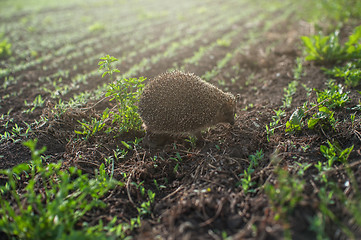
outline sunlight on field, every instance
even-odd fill
[[[360,99],[361,71],[361,1],[349,0],[284,0],[183,0],[0,0],[0,237],[23,239],[345,239],[361,239],[361,195],[360,190],[361,106]],[[201,95],[191,83],[173,84],[182,78],[170,77],[167,89],[155,86],[150,93],[145,90],[148,83],[161,74],[175,70],[193,73],[205,81],[203,90],[213,91],[208,82],[226,93],[226,103],[216,100],[216,95]],[[205,118],[213,126],[193,134],[192,129],[174,127],[188,121],[197,125]],[[159,135],[147,132],[142,124],[155,119],[163,132]],[[157,101],[141,105],[145,95]],[[185,79],[193,75],[176,72]],[[147,113],[147,120],[140,118],[142,111]],[[150,136],[162,140],[158,145]],[[228,121],[217,124],[219,119]]]

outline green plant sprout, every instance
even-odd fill
[[[0,215],[2,216],[0,220],[0,230],[9,236],[16,236],[22,239],[64,239],[70,236],[87,237],[87,239],[98,236],[103,238],[107,235],[103,230],[96,234],[89,229],[77,230],[76,226],[79,220],[89,211],[96,207],[104,208],[106,204],[99,199],[111,189],[117,186],[121,186],[124,184],[115,180],[110,180],[106,174],[103,165],[96,171],[94,179],[90,179],[78,169],[71,167],[67,170],[62,170],[62,162],[45,165],[40,158],[47,148],[36,149],[37,140],[24,143],[24,145],[30,148],[32,161],[18,165],[12,169],[4,170],[0,170],[0,173],[8,176],[8,182],[4,185],[0,187]],[[26,185],[20,196],[18,193],[17,179],[21,176],[27,178]],[[11,196],[15,201],[14,205],[6,201],[7,196]],[[39,194],[39,186],[44,194]]]
[[[298,81],[293,81],[289,83],[287,88],[284,88],[284,97],[282,101],[283,101],[283,105],[282,107],[286,108],[290,108],[291,106],[292,101],[292,97],[296,92],[298,84]]]
[[[296,59],[296,65],[293,71],[294,75],[294,79],[299,80],[300,80],[301,77],[303,73],[303,62],[302,58],[298,57]]]
[[[32,108],[25,110],[24,113],[32,113],[35,109],[39,107],[43,107],[43,106],[45,102],[46,101],[42,99],[41,95],[37,95],[32,103],[28,103],[25,99],[24,104],[27,106],[32,106]]]
[[[288,132],[300,131],[302,129],[306,122],[309,129],[313,129],[317,124],[321,124],[322,127],[325,124],[329,124],[333,128],[335,128],[337,121],[334,117],[334,112],[330,109],[338,108],[343,106],[350,101],[349,92],[344,92],[343,87],[339,84],[337,85],[334,81],[330,80],[327,85],[326,89],[322,91],[315,89],[314,90],[317,96],[317,104],[312,103],[313,107],[312,109],[317,107],[318,112],[309,117],[307,113],[311,110],[306,107],[307,104],[295,110],[288,121],[286,123],[286,127],[285,131]]]
[[[217,39],[216,43],[217,43],[218,46],[225,47],[229,47],[231,44],[231,40],[223,38],[221,39]]]
[[[279,220],[282,219],[286,220],[288,215],[292,213],[293,210],[296,206],[303,198],[302,193],[305,185],[305,181],[299,179],[295,176],[290,175],[288,171],[284,169],[278,168],[280,169],[276,169],[277,179],[277,184],[273,185],[268,182],[265,187],[265,191],[268,197],[270,203],[275,214],[275,220]]]
[[[328,36],[316,35],[309,37],[305,36],[301,37],[308,55],[305,58],[305,60],[310,61],[315,61],[327,63],[330,62],[335,62],[355,59],[359,59],[361,56],[361,44],[359,44],[361,37],[361,26],[355,27],[355,29],[353,34],[349,36],[349,40],[342,46],[339,40],[339,32],[338,30]]]
[[[99,121],[95,118],[92,119],[90,123],[78,121],[81,125],[82,129],[82,131],[75,130],[75,133],[80,135],[84,135],[86,141],[90,137],[101,131],[105,126],[106,122],[109,118],[109,109],[107,109],[103,112],[102,117]]]
[[[240,183],[237,183],[237,185],[241,185],[244,192],[244,194],[251,193],[253,193],[257,190],[251,188],[257,183],[252,181],[252,174],[255,170],[255,169],[259,164],[259,162],[263,160],[264,155],[262,150],[258,150],[254,155],[250,155],[249,158],[250,159],[250,163],[247,169],[245,169],[243,173],[242,173],[238,175],[242,178],[241,179]]]
[[[98,66],[99,64],[99,70],[103,70],[103,72],[102,77],[104,78],[107,74],[110,76],[110,80],[113,81],[114,81],[113,75],[114,73],[118,73],[121,72],[117,69],[112,67],[112,63],[113,63],[119,60],[118,59],[112,56],[107,55],[104,57],[102,57],[99,59],[104,61],[99,61]]]
[[[321,123],[321,125],[328,124],[333,128],[335,129],[336,120],[334,117],[334,112],[328,109],[327,107],[323,106],[321,107],[319,107],[318,112],[314,114],[307,120],[307,124],[309,129],[314,129],[316,125]]]
[[[279,110],[272,110],[274,111],[276,115],[272,116],[272,122],[269,123],[269,127],[268,125],[265,126],[267,135],[267,139],[269,143],[270,140],[270,135],[271,137],[274,133],[274,132],[281,120],[281,118],[285,116],[285,111],[281,109],[277,109]]]
[[[109,84],[107,92],[105,96],[110,97],[110,101],[116,100],[117,102],[118,112],[112,111],[111,112],[113,118],[112,123],[117,122],[119,125],[120,132],[127,132],[131,130],[141,130],[142,122],[137,111],[138,109],[137,104],[144,87],[143,82],[147,79],[143,77],[137,78],[132,78],[117,80],[114,82]],[[120,71],[111,67],[110,63],[117,61],[119,60],[108,55],[104,61],[99,62],[99,69],[105,69],[103,77],[107,74],[109,74],[111,79],[113,79],[113,73]]]
[[[345,65],[340,67],[338,66],[331,68],[333,69],[328,69],[324,68],[325,72],[330,75],[334,77],[341,78],[343,78],[346,86],[355,87],[359,85],[361,80],[361,60],[354,60],[356,61],[351,61],[346,63]]]
[[[340,84],[336,84],[335,81],[331,80],[327,83],[327,87],[324,91],[320,91],[316,89],[314,89],[317,95],[317,101],[318,103],[322,103],[323,101],[323,105],[326,106],[331,109],[344,106],[346,103],[350,101],[349,95],[348,97],[349,92],[344,92],[344,87]]]
[[[196,147],[197,137],[193,136],[189,136],[186,140],[185,138],[185,141],[190,143],[192,149],[194,149]]]
[[[105,30],[105,25],[103,23],[98,22],[94,23],[95,24],[89,26],[88,28],[89,32],[94,33],[104,32]]]
[[[178,171],[178,167],[179,169],[180,164],[182,161],[182,160],[181,156],[179,152],[176,152],[176,157],[171,157],[169,158],[177,162],[173,170],[174,173],[177,173]]]
[[[12,44],[10,43],[5,39],[1,40],[0,38],[0,58],[6,58],[12,55],[12,51],[11,50]],[[2,38],[1,35],[0,37]]]
[[[322,145],[320,146],[320,150],[324,157],[327,158],[328,162],[328,167],[331,167],[335,161],[338,161],[342,163],[346,163],[349,156],[352,151],[354,146],[352,146],[343,150],[342,149],[337,142],[334,142],[333,144],[329,141],[327,141],[328,145],[328,147],[324,145]]]

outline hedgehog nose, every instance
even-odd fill
[[[235,119],[233,117],[230,122],[231,125],[234,125],[235,123]]]

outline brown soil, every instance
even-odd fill
[[[325,160],[319,150],[320,146],[326,144],[328,139],[336,140],[345,148],[354,145],[354,151],[350,154],[349,162],[357,180],[361,183],[360,146],[360,119],[356,120],[354,127],[342,120],[349,118],[353,111],[344,109],[335,112],[340,122],[337,129],[326,132],[322,129],[306,130],[298,134],[286,134],[284,125],[294,110],[305,102],[313,100],[315,96],[307,97],[303,84],[311,88],[323,89],[328,78],[319,67],[311,63],[306,63],[290,108],[285,110],[287,115],[282,118],[280,126],[268,142],[265,127],[271,122],[274,111],[282,105],[284,90],[293,79],[293,72],[297,57],[301,56],[299,36],[310,34],[304,22],[297,22],[287,19],[270,29],[252,45],[231,61],[211,82],[217,85],[219,80],[225,80],[225,85],[219,87],[242,96],[238,106],[235,126],[220,124],[203,134],[204,142],[198,142],[194,148],[182,138],[163,147],[149,149],[141,144],[128,152],[124,159],[116,163],[114,173],[115,179],[124,180],[121,174],[126,173],[128,177],[126,187],[113,189],[103,198],[108,207],[89,212],[83,220],[91,223],[93,218],[107,220],[119,215],[119,221],[128,221],[137,215],[136,206],[146,200],[130,182],[143,183],[144,187],[153,191],[156,195],[151,214],[144,217],[141,228],[131,233],[136,239],[221,239],[222,232],[236,239],[283,239],[285,229],[290,229],[293,239],[315,239],[316,235],[310,228],[309,219],[317,214],[319,201],[317,195],[319,183],[313,179],[317,172],[315,167],[308,168],[303,177],[307,183],[302,195],[303,199],[285,219],[275,220],[275,213],[264,190],[266,183],[276,184],[276,176],[275,169],[282,168],[294,176],[298,170],[295,163],[315,163]],[[47,146],[46,155],[50,156],[47,162],[63,161],[64,167],[76,166],[86,173],[92,174],[104,161],[104,157],[112,155],[114,149],[124,148],[120,141],[130,141],[137,137],[143,137],[144,133],[131,133],[119,136],[103,133],[90,137],[87,141],[80,139],[74,132],[79,126],[78,120],[99,116],[106,107],[110,107],[112,103],[105,101],[92,108],[94,101],[80,109],[70,109],[59,118],[52,115],[50,110],[54,103],[48,102],[48,106],[31,114],[21,114],[24,99],[10,98],[0,110],[1,114],[7,112],[11,106],[15,121],[20,122],[43,116],[50,118],[47,123],[35,129],[29,138],[39,138],[39,146]],[[0,169],[6,169],[30,160],[30,152],[19,142],[6,141],[0,144]],[[249,156],[258,150],[263,150],[264,158],[255,169],[251,180],[255,182],[255,192],[246,194],[240,185],[241,175],[249,165]],[[198,49],[198,45],[189,49],[185,49],[173,58],[165,60],[145,71],[141,75],[151,78],[166,70],[190,56]],[[196,66],[188,66],[189,70],[201,75],[212,68],[228,49],[224,48],[216,48],[212,54],[216,58],[206,60],[199,70]],[[343,223],[348,224],[349,214],[336,202],[329,207]],[[330,173],[329,177],[336,180],[341,186],[349,178],[342,167]],[[326,232],[333,239],[346,239],[331,223]],[[349,89],[351,93],[351,106],[357,105],[360,98],[355,89]],[[42,71],[38,69],[31,72],[31,78],[39,78]],[[12,91],[18,91],[24,86],[20,83],[12,86]],[[101,80],[94,80],[87,88],[94,88]],[[167,187],[157,190],[154,181]],[[145,52],[143,56],[137,56],[140,60],[152,52]],[[239,66],[242,71],[237,73],[233,66]],[[209,36],[209,40],[216,40],[219,36]],[[174,160],[180,154],[182,161],[178,162]],[[361,233],[358,228],[355,233],[359,238]],[[23,98],[34,99],[35,94]],[[301,149],[308,145],[307,152]],[[178,163],[178,171],[173,171]],[[248,82],[250,75],[254,79]]]

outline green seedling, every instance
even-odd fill
[[[302,83],[301,86],[302,84],[302,86],[305,90],[307,92],[306,95],[307,98],[310,97],[310,96],[312,92],[312,88],[308,87],[307,85]]]
[[[25,99],[24,104],[27,106],[31,106],[33,107],[24,111],[26,113],[32,113],[35,109],[39,107],[43,107],[43,106],[45,102],[46,101],[42,99],[41,95],[37,95],[33,101],[32,103],[28,103]]]
[[[329,239],[325,231],[326,223],[326,219],[324,215],[320,213],[318,213],[318,214],[310,218],[310,225],[309,229],[314,232],[316,233],[316,239],[319,240],[327,240]]]
[[[265,187],[265,191],[268,197],[270,203],[275,214],[275,220],[279,220],[283,219],[286,220],[288,215],[292,213],[293,210],[296,206],[303,198],[302,193],[305,185],[305,181],[299,179],[295,176],[290,175],[288,171],[284,169],[276,169],[277,179],[277,184],[273,185],[268,182]]]
[[[185,141],[190,143],[191,144],[191,148],[193,149],[196,148],[197,137],[193,136],[189,136],[186,140],[185,138]]]
[[[353,34],[349,36],[349,40],[342,46],[339,40],[339,31],[336,31],[328,36],[316,35],[309,37],[303,36],[301,38],[305,46],[305,49],[308,55],[304,58],[308,61],[314,61],[327,63],[330,62],[335,62],[355,59],[359,59],[361,56],[361,44],[359,44],[361,37],[361,26],[356,27]]]
[[[88,27],[89,32],[94,33],[104,32],[105,30],[105,25],[103,23],[97,22],[92,25]]]
[[[303,73],[303,62],[302,58],[298,57],[296,59],[296,65],[293,71],[294,75],[294,79],[299,80],[300,80],[301,77]]]
[[[319,108],[318,112],[314,114],[307,120],[307,124],[309,129],[314,129],[317,124],[321,124],[322,127],[325,123],[329,124],[332,128],[335,128],[336,121],[334,117],[334,112],[328,109],[327,107],[323,106]]]
[[[112,62],[113,63],[118,61],[118,59],[112,56],[107,55],[104,57],[102,57],[99,59],[104,61],[99,61],[98,66],[99,64],[99,70],[103,70],[102,78],[103,76],[103,78],[108,74],[110,78],[111,81],[115,81],[114,80],[113,74],[115,73],[119,73],[120,71],[112,66]]]
[[[279,110],[272,110],[274,111],[276,115],[272,116],[272,123],[271,121],[269,125],[270,126],[266,125],[267,140],[270,141],[270,136],[274,134],[274,131],[277,127],[281,120],[281,118],[285,116],[285,111],[281,109],[277,109]]]
[[[79,222],[86,213],[94,208],[105,208],[105,203],[99,199],[111,189],[117,186],[122,186],[122,183],[114,180],[110,180],[106,174],[103,164],[95,174],[95,178],[91,179],[76,168],[71,167],[67,170],[63,170],[61,162],[45,165],[40,158],[47,148],[36,149],[36,141],[28,141],[24,145],[30,148],[32,161],[29,163],[24,163],[17,166],[12,169],[4,170],[0,170],[0,173],[7,176],[8,182],[0,187],[0,215],[2,216],[0,220],[0,231],[12,237],[16,237],[22,239],[69,239],[69,236],[78,236],[84,239],[88,239],[106,236],[106,231],[95,234],[92,229],[86,228],[79,230]],[[20,177],[27,179],[25,188],[19,191],[17,182]],[[7,200],[10,196],[14,200],[11,204]],[[113,236],[119,234],[112,232]]]
[[[217,41],[216,41],[218,46],[225,47],[229,47],[231,44],[231,40],[222,38],[223,39],[217,39]]]
[[[317,95],[317,102],[320,103],[324,103],[322,104],[330,109],[332,109],[344,106],[346,103],[350,101],[349,95],[348,97],[349,92],[344,92],[344,87],[340,84],[336,84],[334,81],[330,80],[327,85],[329,87],[323,91],[320,91],[316,89],[314,89]]]
[[[12,49],[11,51],[12,46],[11,42],[10,44],[6,39],[1,40],[0,38],[0,58],[6,58],[12,55]]]
[[[131,130],[141,130],[142,122],[139,115],[137,111],[138,109],[137,104],[144,87],[145,78],[142,77],[138,78],[133,78],[118,80],[115,82],[110,84],[107,92],[105,97],[110,97],[110,101],[116,100],[117,102],[118,112],[111,112],[113,118],[112,123],[116,122],[119,124],[119,128],[120,132],[127,132]]]
[[[255,170],[255,169],[259,164],[259,162],[263,160],[264,155],[262,150],[258,150],[254,155],[249,155],[250,163],[247,169],[245,169],[243,173],[239,175],[241,178],[241,179],[240,183],[237,183],[237,185],[241,185],[244,192],[244,194],[251,193],[253,193],[257,190],[251,188],[257,183],[252,181],[252,174]]]
[[[75,130],[75,133],[84,136],[86,140],[90,137],[101,131],[105,126],[106,122],[109,118],[109,109],[106,109],[103,113],[102,117],[99,121],[95,118],[92,119],[90,123],[86,122],[82,122],[78,120],[78,121],[81,125],[82,129],[81,131]]]
[[[286,127],[285,131],[288,132],[300,131],[303,127],[304,125],[303,120],[305,116],[306,116],[304,107],[303,107],[296,109],[292,114],[289,120],[289,121],[286,122]]]
[[[333,163],[336,161],[338,161],[342,163],[346,163],[349,156],[352,151],[354,146],[352,146],[343,150],[342,149],[337,142],[334,142],[333,144],[329,141],[327,141],[328,145],[328,147],[324,145],[322,145],[320,146],[320,150],[324,157],[327,158],[328,162],[328,167],[332,167]]]
[[[297,164],[299,168],[297,172],[298,176],[302,177],[305,173],[305,172],[308,168],[312,166],[312,164],[310,163],[302,163],[296,162],[296,164]]]
[[[317,195],[318,195],[319,199],[320,199],[319,208],[321,216],[323,221],[326,221],[326,219],[330,220],[337,225],[337,226],[343,233],[347,235],[347,239],[356,239],[355,236],[348,226],[346,226],[343,222],[339,220],[337,216],[329,207],[330,205],[334,205],[335,204],[335,200],[334,199],[339,196],[335,196],[335,191],[340,193],[344,195],[343,191],[341,190],[337,187],[336,186],[334,182],[331,182],[327,184],[334,190],[328,190],[328,188],[326,187],[321,187]],[[341,196],[341,199],[345,197]],[[321,233],[322,231],[324,229],[321,229]]]
[[[244,194],[250,193],[254,193],[256,190],[251,188],[257,183],[253,181],[252,180],[252,176],[251,176],[254,171],[255,170],[249,167],[248,169],[244,170],[244,173],[240,174],[241,180],[240,185],[241,185],[244,192]]]
[[[163,189],[167,187],[163,185],[159,185],[156,179],[153,180],[155,187],[156,185],[156,187],[159,192],[162,188]]]
[[[337,120],[334,117],[334,113],[332,109],[341,107],[351,100],[348,96],[349,92],[345,92],[341,84],[337,85],[334,81],[330,80],[328,83],[328,88],[323,91],[315,90],[317,97],[317,104],[310,104],[315,106],[313,108],[317,107],[318,111],[311,116],[306,115],[309,111],[305,103],[304,106],[294,111],[290,118],[286,123],[286,132],[290,132],[299,131],[302,129],[306,122],[309,129],[313,129],[317,125],[321,125],[321,127],[327,124],[334,128],[336,127]]]
[[[143,185],[144,183],[144,181],[141,181],[139,184],[135,182],[130,183],[135,186],[137,190],[138,189],[139,190],[142,197],[144,197],[146,189],[145,188]]]
[[[357,60],[355,61],[351,61],[346,63],[344,66],[340,67],[336,66],[331,69],[324,69],[326,73],[334,77],[336,77],[344,79],[346,86],[355,87],[359,85],[361,80],[361,60]]]
[[[298,82],[296,81],[291,81],[293,82],[289,83],[287,88],[284,88],[284,92],[283,105],[284,108],[290,108],[291,106],[292,101],[292,97],[296,92],[298,84]]]
[[[355,119],[356,113],[350,115],[352,129],[354,130],[355,123]]]
[[[140,217],[141,216],[151,214],[151,208],[152,204],[154,201],[155,197],[155,193],[150,190],[148,190],[147,193],[148,197],[148,201],[142,203],[140,207],[137,207],[137,209]]]
[[[179,153],[180,152],[176,152],[176,157],[171,157],[169,158],[177,162],[176,165],[173,170],[174,173],[178,172],[178,167],[179,169],[180,164],[182,161],[182,159]]]
[[[255,154],[254,155],[250,155],[249,158],[251,162],[251,165],[255,167],[256,167],[260,164],[258,163],[261,162],[263,160],[264,156],[262,149],[261,150],[257,150]]]

